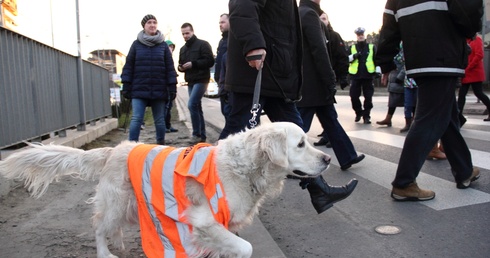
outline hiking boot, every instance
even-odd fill
[[[399,201],[425,201],[433,199],[435,197],[435,193],[433,191],[422,189],[419,188],[416,182],[414,182],[410,184],[405,188],[399,188],[393,187],[392,189],[391,196],[394,200]]]
[[[458,182],[457,184],[457,188],[460,189],[464,189],[468,188],[471,184],[471,182],[476,181],[480,176],[480,172],[479,168],[473,167],[472,175],[466,180],[461,182]],[[455,174],[454,170],[453,173],[454,174]]]

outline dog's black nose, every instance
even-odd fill
[[[324,161],[328,164],[330,164],[331,160],[331,156],[329,155],[325,155],[324,157]]]

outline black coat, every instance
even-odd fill
[[[228,44],[228,31],[226,31],[222,33],[222,38],[219,42],[217,50],[217,54],[216,54],[214,78],[215,82],[218,83],[220,79],[220,75],[222,63],[223,55],[227,52]]]
[[[201,40],[194,36],[186,42],[184,46],[180,49],[179,58],[179,65],[182,65],[187,62],[192,62],[192,68],[185,71],[185,79],[189,84],[200,83],[209,83],[210,75],[210,69],[214,64],[214,59],[212,49],[210,45],[207,41]]]
[[[329,53],[331,64],[336,76],[337,81],[342,80],[347,80],[348,71],[349,65],[349,60],[347,51],[345,43],[341,37],[340,34],[333,30],[332,26],[324,26],[325,30],[325,34],[327,38],[327,46]]]
[[[301,66],[302,60],[302,46],[300,24],[296,1],[292,0],[229,0],[229,7],[230,15],[229,20],[230,26],[228,43],[226,81],[225,89],[229,91],[253,94],[257,70],[250,67],[245,59],[246,54],[251,50],[260,49],[266,49],[266,57],[262,80],[261,96],[295,99],[299,99],[302,76]]]
[[[330,59],[327,48],[327,44],[323,27],[319,16],[322,12],[319,5],[309,0],[301,0],[299,6],[299,11],[301,20],[303,36],[303,57],[304,55],[303,66],[304,77],[302,94],[304,99],[297,103],[297,107],[313,107],[317,106],[330,105],[335,102],[334,96],[336,91],[335,86],[335,75],[330,63]]]
[[[429,1],[413,0],[388,0],[385,9],[388,10],[383,15],[383,24],[380,34],[376,59],[376,63],[380,66],[383,73],[386,73],[396,68],[392,58],[398,53],[398,46],[402,40],[404,49],[406,73],[408,77],[431,76],[463,76],[467,59],[466,46],[466,40],[453,23],[447,10],[442,10],[437,7],[446,5],[446,0],[433,0]],[[472,1],[458,1],[463,5]],[[398,12],[402,8],[407,12]],[[426,9],[419,9],[426,6]]]

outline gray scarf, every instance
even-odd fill
[[[158,29],[156,35],[151,36],[143,32],[145,31],[143,30],[139,32],[137,38],[141,43],[147,46],[151,47],[158,44],[162,43],[164,40],[164,36]]]

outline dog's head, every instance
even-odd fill
[[[272,163],[278,166],[285,168],[289,175],[300,177],[313,177],[317,176],[327,169],[330,163],[331,157],[327,154],[320,151],[313,147],[307,140],[307,136],[299,126],[289,122],[277,122],[257,127],[255,135],[259,138],[260,146],[259,148],[265,152]]]

